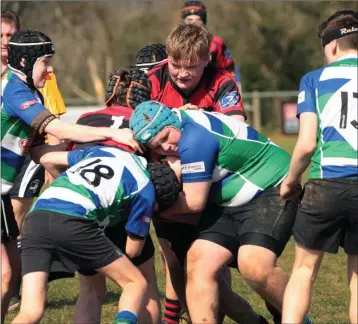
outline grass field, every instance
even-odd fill
[[[312,303],[310,314],[315,323],[348,323],[348,317],[349,291],[347,287],[346,272],[346,257],[341,250],[337,255],[326,255],[323,261],[319,275],[314,288]],[[48,305],[42,323],[51,324],[63,324],[72,323],[74,307],[79,289],[79,284],[77,278],[56,281],[50,284],[48,299]],[[233,277],[233,289],[238,293],[245,297],[258,312],[268,318],[270,317],[261,298],[251,290],[236,271],[232,271]],[[102,315],[102,323],[112,323],[116,312],[116,308],[120,291],[113,283],[108,282],[108,291]],[[289,273],[292,268],[294,257],[294,243],[291,239],[279,261],[280,266]],[[271,137],[274,142],[280,145],[288,151],[292,153],[296,138],[292,136],[291,137],[274,134]],[[159,256],[157,252],[156,258],[158,282],[162,300],[164,300],[165,283],[159,262]],[[7,318],[6,324],[16,315],[14,313],[10,313]],[[234,323],[229,320],[225,320],[225,323]],[[157,243],[153,234],[153,240]]]

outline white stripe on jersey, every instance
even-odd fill
[[[323,158],[321,161],[321,165],[327,165],[340,166],[344,166],[348,165],[352,166],[358,166],[358,159],[350,158],[335,157],[331,157],[327,158],[328,157],[323,157]]]
[[[40,200],[51,199],[53,198],[58,199],[78,205],[81,205],[85,210],[86,208],[86,213],[87,213],[97,208],[96,207],[95,204],[88,198],[78,193],[66,188],[58,187],[50,187],[42,193],[39,199]]]
[[[328,66],[323,70],[321,75],[319,81],[322,81],[331,79],[335,79],[340,76],[345,79],[357,79],[357,67],[351,66],[338,66],[330,67]],[[341,72],[344,71],[343,73]]]
[[[23,151],[24,147],[20,145],[20,141],[22,140],[20,137],[14,136],[10,134],[11,129],[21,120],[17,120],[8,131],[6,135],[4,137],[2,141],[1,146],[18,155],[21,156],[23,155]]]
[[[13,183],[9,182],[4,179],[1,179],[1,194],[4,195],[8,193],[11,189],[13,185]]]
[[[241,177],[246,180],[245,184],[243,186],[235,196],[230,200],[222,204],[221,205],[221,206],[230,207],[240,206],[251,201],[253,197],[254,197],[258,190],[263,190],[240,175],[240,177]]]

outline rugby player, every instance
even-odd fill
[[[103,228],[115,226],[120,222],[125,222],[126,240],[125,253],[132,258],[140,255],[149,232],[152,215],[157,201],[159,210],[164,210],[170,206],[178,196],[180,188],[178,180],[174,172],[164,163],[149,164],[147,172],[145,159],[118,148],[98,145],[76,151],[66,152],[51,152],[43,155],[40,161],[56,180],[41,195],[34,205],[25,221],[22,239],[22,267],[23,281],[22,300],[20,312],[12,323],[38,323],[43,316],[46,298],[48,275],[53,272],[96,271],[109,278],[123,288],[119,302],[115,323],[124,323],[135,324],[142,319],[138,316],[145,305],[147,282],[141,273],[121,250],[103,233]],[[68,167],[67,171],[60,174],[58,169]]]
[[[33,151],[33,143],[42,144],[46,133],[54,136],[62,140],[75,140],[81,142],[86,142],[95,140],[110,139],[128,144],[136,149],[140,149],[130,131],[106,128],[94,128],[76,125],[59,120],[56,116],[46,109],[42,102],[42,97],[37,89],[44,86],[49,73],[53,72],[51,58],[54,53],[54,48],[50,38],[41,32],[29,30],[24,30],[15,33],[10,39],[8,46],[8,63],[9,71],[2,83],[1,136],[1,160],[2,164],[1,173],[2,182],[1,187],[2,211],[1,215],[2,229],[2,304],[2,316],[5,316],[9,301],[12,294],[13,278],[16,278],[16,273],[19,266],[16,253],[16,239],[19,234],[12,207],[9,193],[30,149]],[[63,150],[65,145],[60,143],[58,148]],[[48,148],[55,149],[52,145]]]
[[[294,228],[294,236],[296,243],[295,261],[292,273],[284,295],[283,323],[300,323],[309,309],[311,292],[325,252],[336,253],[341,245],[347,255],[348,272],[348,282],[351,293],[349,315],[351,323],[358,323],[357,311],[358,224],[358,159],[357,152],[358,130],[358,86],[357,82],[358,62],[357,56],[358,44],[358,11],[338,11],[321,24],[318,29],[318,33],[324,53],[326,65],[320,69],[307,73],[301,80],[298,99],[297,115],[300,121],[299,133],[288,174],[281,186],[281,198],[288,199],[296,195],[296,186],[301,180],[301,176],[311,163],[309,179],[305,186],[303,198],[298,210],[297,218]]]
[[[184,215],[190,213],[202,213],[198,227],[200,231],[187,256],[187,300],[191,320],[195,323],[208,322],[212,323],[218,321],[218,284],[216,279],[221,270],[233,260],[237,261],[241,276],[264,298],[280,310],[282,306],[283,294],[288,277],[276,263],[290,237],[298,204],[293,201],[282,201],[279,196],[279,186],[288,171],[290,155],[245,123],[219,113],[171,110],[156,101],[141,103],[131,117],[130,126],[139,142],[148,146],[159,154],[179,156],[182,166],[183,192],[172,208],[165,213],[167,218],[185,221]],[[191,223],[193,216],[187,218]]]

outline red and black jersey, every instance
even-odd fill
[[[203,75],[199,83],[196,87],[189,95],[183,94],[170,77],[168,69],[168,63],[167,61],[160,64],[148,72],[148,77],[151,82],[151,99],[156,100],[164,104],[170,108],[177,108],[189,103],[209,111],[213,111],[230,115],[242,115],[246,117],[243,106],[239,88],[235,80],[226,70],[216,68],[211,62],[204,70]]]
[[[212,41],[210,49],[211,61],[217,68],[221,68],[226,70],[230,72],[233,77],[235,73],[235,66],[232,55],[230,51],[225,44],[223,40],[218,36],[214,35],[212,39]]]
[[[86,113],[80,116],[78,120],[77,119],[77,124],[98,127],[108,127],[120,129],[121,128],[129,128],[129,120],[134,109],[122,106],[110,106],[100,110]],[[132,148],[126,145],[118,143],[112,140],[103,140],[105,141],[100,141],[85,143],[74,143],[75,149],[80,149],[98,144],[102,144],[110,146],[115,146],[123,149],[129,152],[135,152]]]

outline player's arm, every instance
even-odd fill
[[[133,197],[130,209],[130,214],[127,221],[126,226],[126,230],[128,235],[126,245],[126,253],[128,257],[133,258],[140,255],[145,243],[145,239],[149,234],[150,224],[155,206],[155,192],[153,184],[150,182],[141,190]]]
[[[16,116],[33,128],[37,136],[41,136],[47,133],[56,137],[62,140],[72,140],[78,142],[89,142],[109,139],[129,146],[136,150],[143,151],[135,140],[131,130],[122,130],[111,128],[104,128],[85,126],[73,124],[59,120],[57,117],[50,112],[38,101],[36,96],[24,85],[22,88],[14,89],[5,89],[4,100],[4,107],[11,115]]]
[[[243,106],[242,99],[239,88],[236,82],[233,78],[228,76],[225,81],[220,84],[214,98],[214,103],[213,105],[214,111],[228,115],[240,120],[245,121],[247,117]]]
[[[165,212],[162,216],[170,218],[170,215],[198,213],[202,211],[206,204],[211,185],[212,176],[219,148],[219,144],[215,136],[205,130],[199,129],[195,132],[184,132],[181,139],[181,144],[179,148],[179,157],[181,161],[181,170],[183,185],[183,189],[174,205]],[[205,137],[205,141],[201,140]]]
[[[55,178],[59,176],[63,171],[81,161],[88,153],[88,148],[83,150],[73,151],[69,152],[63,151],[52,151],[42,155],[39,161],[44,167],[51,175],[51,176]]]
[[[297,194],[297,185],[300,184],[302,174],[307,168],[316,149],[317,145],[318,120],[316,112],[315,97],[313,88],[310,86],[309,81],[303,78],[301,82],[300,91],[298,99],[298,110],[297,110],[300,121],[299,135],[294,149],[288,174],[281,186],[281,197],[287,199],[291,198]]]

